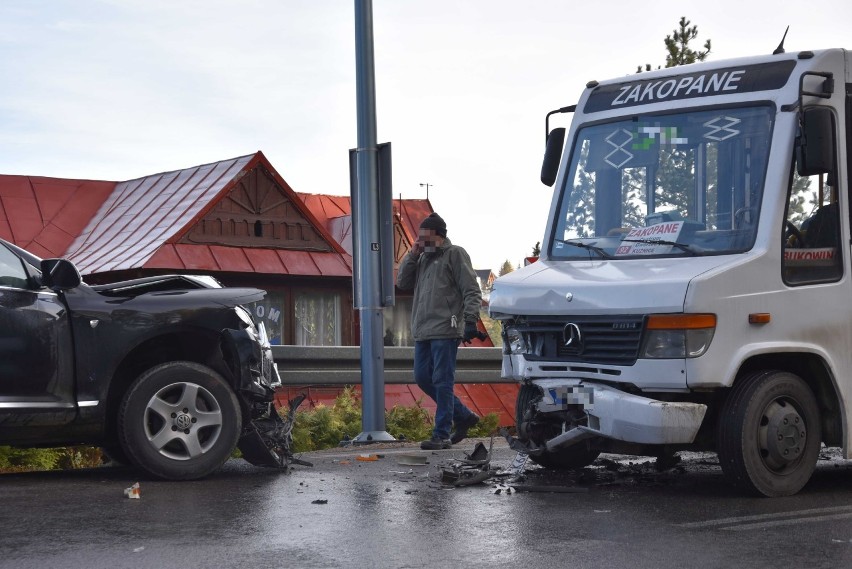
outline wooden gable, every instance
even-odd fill
[[[281,186],[263,164],[259,164],[235,181],[230,191],[187,232],[181,242],[186,243],[303,250],[328,252],[335,250],[309,219],[305,217],[294,203],[295,198]]]

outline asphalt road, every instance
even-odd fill
[[[798,496],[773,499],[742,497],[726,485],[714,455],[684,454],[676,467],[658,472],[650,458],[604,456],[583,471],[560,474],[529,466],[523,484],[534,489],[545,485],[560,492],[506,492],[498,478],[476,486],[454,488],[441,483],[441,472],[474,448],[471,440],[450,451],[424,452],[410,444],[338,449],[302,456],[315,464],[283,474],[233,459],[210,478],[192,483],[147,480],[131,467],[108,467],[79,471],[0,475],[0,568],[86,568],[329,567],[354,568],[483,567],[622,567],[658,569],[664,567],[781,567],[838,568],[852,565],[852,461],[840,460],[836,452],[824,452],[814,479]],[[507,470],[516,454],[496,439],[491,465]],[[403,455],[426,457],[428,465],[401,464]],[[123,491],[139,481],[141,499],[127,499]],[[363,454],[383,456],[373,461],[357,460]]]

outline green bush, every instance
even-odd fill
[[[396,405],[386,413],[386,428],[387,432],[399,440],[417,441],[429,438],[431,434],[433,420],[427,411],[419,406],[407,407]]]
[[[87,468],[98,466],[102,464],[103,456],[100,448],[84,446],[51,448],[19,448],[4,446],[0,446],[0,473]]]
[[[100,466],[104,461],[104,456],[102,451],[99,447],[81,446],[55,449],[59,451],[59,458],[57,466],[60,469],[73,469],[90,468]]]
[[[337,396],[333,408],[334,413],[338,416],[342,427],[342,437],[338,442],[347,438],[354,438],[361,432],[362,426],[362,417],[360,401],[356,398],[354,387],[348,386]]]
[[[343,441],[356,437],[362,429],[361,405],[353,387],[348,387],[340,393],[331,407],[321,404],[310,410],[297,411],[293,431],[293,452],[298,453],[337,447]],[[408,407],[396,405],[385,414],[386,431],[399,440],[417,441],[429,438],[432,432],[433,418],[428,411],[419,406],[420,400],[416,406]],[[498,429],[499,417],[496,413],[490,413],[483,417],[477,426],[471,430],[469,436],[476,437],[488,437]]]

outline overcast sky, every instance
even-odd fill
[[[348,195],[348,149],[357,145],[354,0],[0,0],[0,173],[121,181],[263,151],[283,178],[298,192]],[[373,0],[378,142],[392,142],[394,196],[426,198],[426,182],[433,207],[446,219],[451,240],[469,250],[475,268],[498,270],[505,259],[519,265],[543,234],[552,192],[538,181],[544,140],[544,117],[548,111],[576,102],[586,82],[632,74],[640,64],[664,65],[666,52],[663,41],[684,15],[700,30],[695,48],[712,39],[711,60],[772,53],[788,24],[787,51],[851,46],[852,3],[847,0],[808,2],[718,0],[692,4],[679,1],[636,1]]]

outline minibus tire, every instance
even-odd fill
[[[813,392],[803,379],[793,373],[777,370],[763,370],[749,374],[736,383],[722,407],[717,427],[717,450],[724,476],[737,488],[748,493],[770,497],[795,495],[809,480],[815,468],[820,448],[821,436],[819,408]]]

